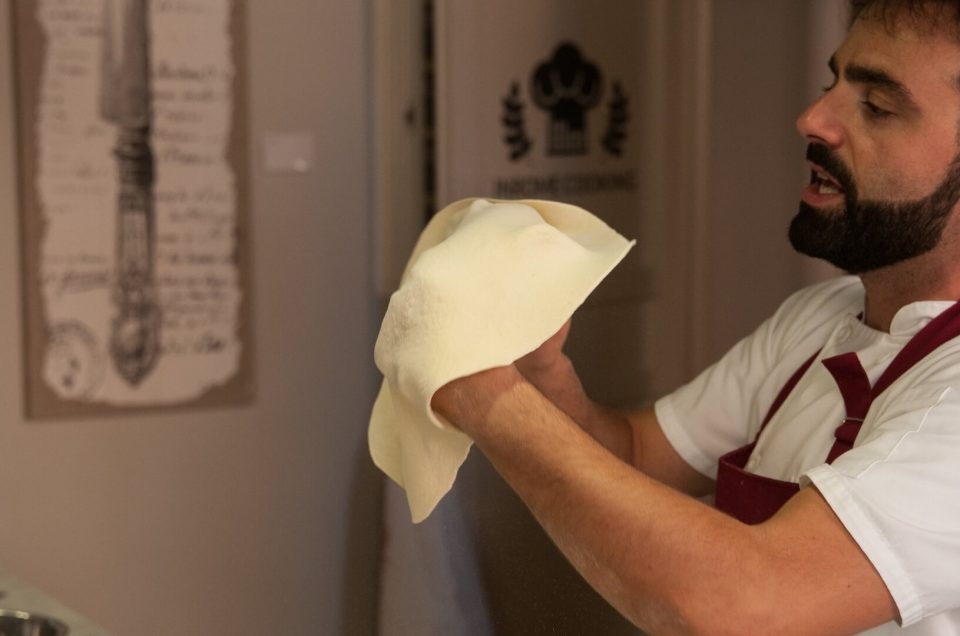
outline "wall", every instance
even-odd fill
[[[247,3],[254,300],[258,396],[253,406],[225,410],[52,422],[23,420],[20,294],[10,76],[9,0],[0,0],[0,353],[0,565],[44,589],[117,634],[370,634],[373,630],[379,482],[366,457],[363,433],[377,377],[370,362],[377,310],[372,301],[369,180],[369,2],[295,0]],[[702,324],[703,362],[724,350],[805,279],[805,263],[791,253],[783,235],[803,178],[802,146],[791,121],[812,93],[807,76],[811,7],[843,0],[716,0],[712,4],[708,213],[704,228],[706,255]],[[546,632],[563,626],[548,620],[557,605],[581,594],[572,611],[587,613],[570,621],[611,626],[618,621],[592,613],[603,605],[583,589],[542,536],[526,546],[517,536],[538,534],[518,501],[490,512],[498,527],[483,552],[524,559],[533,583],[563,580],[569,595],[556,597],[557,586],[538,586],[545,594],[531,596],[523,578],[505,572],[491,596],[507,612],[527,612],[524,622]],[[260,167],[265,132],[307,131],[317,138],[317,168],[308,175],[266,175]]]
[[[705,315],[699,320],[703,330],[704,353],[700,366],[714,360],[773,311],[791,290],[835,272],[793,252],[787,240],[787,227],[798,206],[800,189],[809,176],[803,159],[806,144],[795,130],[794,120],[825,84],[826,61],[841,40],[845,0],[717,0],[713,5],[712,49],[708,198],[705,233],[707,270],[703,288]]]
[[[368,62],[367,3],[302,0],[247,3],[254,313],[257,398],[252,406],[145,416],[38,422],[24,420],[17,209],[11,95],[9,0],[0,0],[0,353],[0,565],[117,634],[370,634],[375,606],[376,523],[380,485],[366,458],[365,427],[376,379],[371,360],[376,325],[370,278]],[[266,175],[261,168],[263,135],[270,131],[305,131],[316,137],[316,170],[306,175]]]

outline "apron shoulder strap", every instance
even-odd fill
[[[822,348],[819,349],[797,369],[784,385],[775,398],[762,422],[761,426],[757,434],[757,439],[764,429],[803,376],[821,352]]]

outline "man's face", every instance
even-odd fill
[[[868,17],[858,20],[830,63],[836,77],[832,86],[797,119],[798,130],[810,143],[807,157],[811,170],[811,182],[803,192],[800,208],[790,227],[791,244],[800,252],[826,260],[850,272],[862,273],[886,267],[928,252],[939,245],[950,213],[960,196],[960,152],[957,144],[960,115],[960,47],[949,32],[921,34],[904,25],[889,33],[882,23]]]

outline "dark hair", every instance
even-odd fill
[[[889,29],[893,30],[898,22],[905,20],[913,27],[929,32],[952,26],[955,35],[960,39],[960,0],[850,0],[850,26],[860,17],[869,17],[883,21]]]

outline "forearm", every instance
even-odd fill
[[[437,409],[462,426],[531,510],[576,569],[612,604],[640,627],[657,634],[712,633],[757,633],[757,626],[770,633],[827,633],[795,617],[815,617],[824,598],[798,593],[804,578],[804,558],[792,558],[791,549],[806,540],[803,536],[772,539],[768,528],[746,526],[614,459],[510,367],[492,372],[461,390],[446,392]]]
[[[437,408],[463,428],[525,502],[572,564],[615,607],[642,628],[660,634],[693,632],[687,614],[693,596],[714,600],[721,583],[723,554],[707,554],[707,538],[729,546],[733,522],[693,499],[664,486],[616,460],[518,375],[499,370],[488,373],[486,391],[452,391]],[[745,543],[742,554],[757,555],[759,550],[747,547],[749,532],[738,538]]]
[[[634,440],[630,423],[625,414],[597,403],[587,395],[570,359],[564,355],[554,359],[548,367],[528,365],[524,366],[518,365],[522,374],[541,393],[593,438],[621,460],[631,464],[635,463]]]
[[[544,365],[532,365],[526,359],[517,364],[522,375],[543,395],[595,440],[617,457],[650,476],[685,493],[700,496],[713,492],[713,482],[689,466],[666,439],[651,407],[628,414],[598,404],[587,395],[571,361],[563,354]]]

